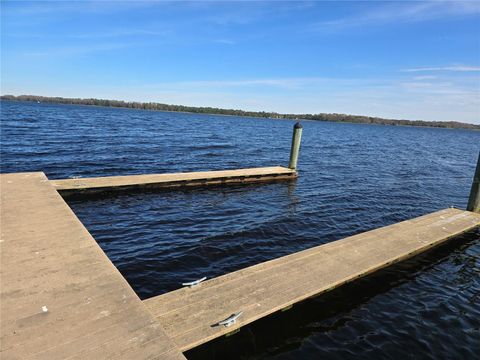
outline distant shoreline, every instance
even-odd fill
[[[22,95],[18,96],[10,95],[1,95],[0,99],[5,100],[38,102],[60,104],[111,107],[135,109],[174,112],[178,112],[211,115],[221,115],[245,117],[298,120],[327,121],[332,122],[382,125],[403,126],[427,127],[457,129],[480,130],[480,125],[465,123],[454,121],[429,121],[419,120],[389,119],[357,115],[339,114],[335,113],[331,114],[326,113],[312,114],[283,114],[272,112],[247,111],[231,109],[227,109],[207,107],[196,107],[158,103],[128,102],[116,100],[98,99],[65,98],[61,97],[49,97],[33,95]]]

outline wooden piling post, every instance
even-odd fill
[[[467,207],[467,211],[470,211],[480,213],[480,151],[479,154],[476,169],[473,180],[469,198]]]
[[[296,170],[299,153],[300,146],[302,133],[302,125],[298,121],[294,126],[291,149],[289,165],[290,170],[291,169]]]

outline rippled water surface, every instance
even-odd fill
[[[322,122],[303,122],[304,132],[299,164],[300,178],[293,182],[128,194],[69,200],[69,204],[142,299],[176,289],[182,281],[206,276],[213,277],[270,259],[450,206],[465,208],[480,144],[480,132],[456,130],[346,124]],[[480,235],[478,231],[456,239],[446,246],[299,305],[290,310],[246,326],[237,335],[217,340],[186,353],[190,359],[302,359],[391,358],[472,359],[480,353]],[[257,119],[93,107],[10,102],[1,102],[1,128],[2,172],[44,171],[50,179],[59,178],[224,169],[287,164],[293,121]]]

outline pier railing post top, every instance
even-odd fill
[[[296,122],[294,126],[294,129],[301,129],[302,127],[301,123],[300,122]]]

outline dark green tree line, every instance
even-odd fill
[[[298,119],[354,123],[370,124],[389,125],[414,126],[448,128],[459,128],[480,130],[480,125],[471,124],[454,121],[428,121],[418,120],[388,119],[375,117],[334,113],[302,114],[281,114],[274,112],[265,112],[249,111],[208,107],[197,107],[148,102],[148,103],[101,99],[96,99],[92,98],[88,99],[55,97],[48,97],[32,95],[22,95],[18,96],[8,95],[2,95],[0,99],[4,100],[21,101],[29,101],[49,103],[64,104],[86,105],[151,110],[195,113],[228,115],[248,117],[273,118],[280,119]]]

